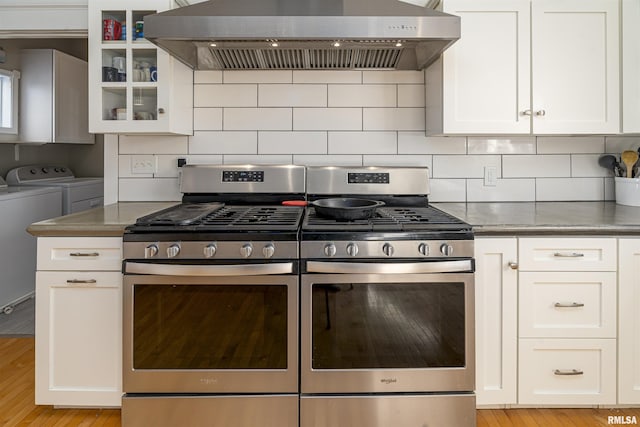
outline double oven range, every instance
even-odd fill
[[[474,361],[473,235],[469,225],[428,205],[429,176],[427,168],[355,168],[276,166],[187,165],[181,169],[182,204],[139,219],[124,234],[124,391],[122,416],[123,426],[234,426],[301,427],[404,426],[475,426]],[[319,216],[313,207],[282,206],[283,200],[313,200],[333,197],[356,197],[385,201],[370,219],[343,222]]]

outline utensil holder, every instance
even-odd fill
[[[618,204],[630,206],[640,206],[640,178],[633,178],[615,177],[615,187],[616,203]]]

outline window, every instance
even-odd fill
[[[15,71],[9,71],[0,69],[0,133],[11,134],[18,134],[18,98],[19,88],[18,84],[19,80],[19,72]]]

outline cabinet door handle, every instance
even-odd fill
[[[93,284],[97,283],[97,280],[95,279],[70,279],[66,280],[66,283],[71,284]]]
[[[97,252],[84,253],[80,252],[74,252],[69,254],[72,257],[98,257],[100,254]]]
[[[522,116],[532,116],[532,110],[528,109],[527,110],[521,111],[520,114]]]
[[[546,115],[546,111],[544,110],[539,110],[535,112],[535,115],[539,117],[541,116],[545,116]]]
[[[554,257],[567,258],[575,258],[584,257],[584,254],[582,253],[578,253],[574,252],[570,253],[563,253],[557,252],[553,254]]]
[[[508,266],[513,270],[517,270],[519,266],[517,262],[508,262]]]
[[[563,376],[570,376],[583,375],[584,373],[583,371],[575,369],[568,370],[564,370],[556,369],[553,371],[554,375]]]
[[[559,308],[578,308],[583,307],[586,305],[583,303],[578,303],[574,302],[570,303],[564,303],[556,302],[554,305],[554,307]]]

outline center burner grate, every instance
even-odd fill
[[[265,229],[274,230],[289,229],[296,228],[302,215],[302,209],[298,207],[276,206],[256,206],[252,207],[238,206],[226,206],[204,217],[197,225],[205,229],[210,228],[231,227],[244,230]]]

